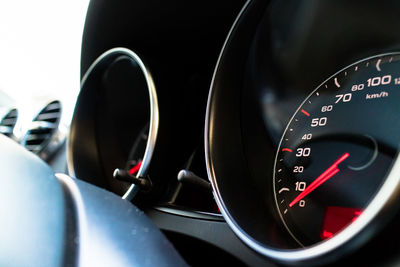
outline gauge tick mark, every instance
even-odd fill
[[[289,191],[290,191],[290,189],[285,187],[283,188],[281,188],[278,192],[280,195],[282,192]]]
[[[380,65],[381,63],[381,59],[379,59],[376,64],[376,69],[379,71],[381,71]]]
[[[340,88],[340,84],[338,82],[337,77],[335,77],[334,80],[335,85],[339,88]]]
[[[300,111],[307,116],[309,117],[310,115],[308,112],[303,109]]]

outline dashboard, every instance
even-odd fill
[[[396,237],[399,233],[400,161],[398,155],[400,140],[400,68],[399,3],[390,1],[242,1],[129,1],[90,1],[82,42],[80,91],[70,126],[61,122],[61,102],[52,100],[34,116],[25,136],[17,138],[17,130],[10,130],[18,113],[10,105],[9,114],[4,114],[0,130],[52,165],[55,161],[68,170],[56,170],[112,192],[121,198],[138,206],[169,240],[188,265],[198,266],[215,263],[255,266],[364,264],[397,265],[400,245]]]

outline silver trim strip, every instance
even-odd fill
[[[71,177],[65,174],[59,173],[54,174],[62,184],[67,188],[69,192],[73,197],[71,197],[72,200],[76,209],[78,225],[77,229],[78,233],[79,240],[78,260],[79,266],[90,266],[91,260],[89,257],[90,253],[86,253],[91,249],[87,246],[89,238],[87,237],[88,231],[88,227],[87,220],[85,212],[85,206],[82,197],[81,193],[78,187]]]
[[[155,148],[159,125],[159,115],[158,100],[153,78],[150,72],[138,55],[130,49],[119,47],[108,50],[100,55],[91,65],[83,77],[81,83],[81,90],[89,76],[99,63],[100,63],[106,58],[124,55],[129,57],[137,63],[142,71],[148,87],[150,103],[150,124],[147,144],[141,167],[138,172],[137,176],[145,176]],[[68,169],[71,175],[75,177],[75,173],[73,165],[73,158],[72,147],[68,143]],[[128,200],[132,200],[138,190],[137,186],[132,184],[122,198]]]
[[[224,219],[223,216],[220,214],[208,212],[199,211],[193,210],[189,210],[177,207],[156,206],[153,209],[166,213],[173,215],[174,215],[196,219],[208,220],[217,221],[222,221],[223,223]]]

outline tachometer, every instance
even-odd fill
[[[367,207],[383,183],[396,155],[400,138],[400,120],[399,111],[400,89],[400,54],[392,53],[372,57],[353,64],[340,71],[325,81],[304,100],[291,119],[282,137],[275,160],[274,177],[274,185],[276,204],[283,222],[290,233],[299,244],[307,246],[332,237],[358,218]]]

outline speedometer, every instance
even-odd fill
[[[360,216],[379,190],[386,178],[396,155],[400,141],[400,54],[393,53],[371,57],[355,63],[340,71],[325,81],[306,98],[291,118],[281,139],[274,165],[274,189],[276,204],[281,218],[288,231],[299,244],[306,246],[331,238],[344,229]]]

